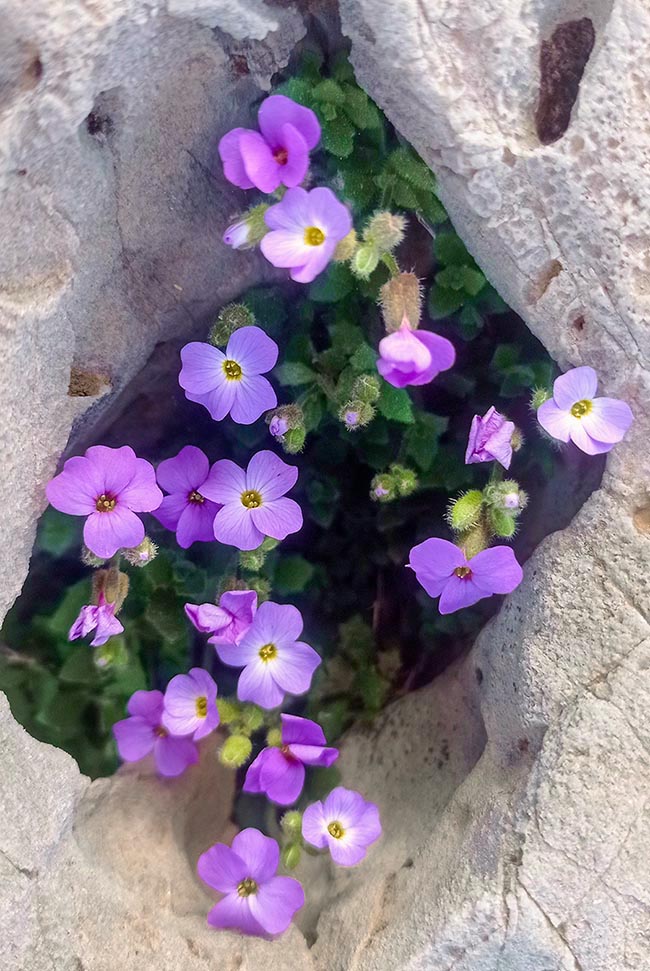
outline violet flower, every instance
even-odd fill
[[[146,536],[143,524],[135,512],[154,511],[162,501],[162,494],[156,483],[154,467],[143,459],[138,458],[129,446],[114,448],[99,445],[88,448],[84,456],[75,456],[66,461],[62,471],[46,485],[47,498],[53,507],[64,513],[87,517],[83,531],[84,543],[95,555],[103,559],[111,558],[119,549],[138,546]]]
[[[250,228],[247,220],[243,219],[230,225],[223,234],[223,242],[227,245],[236,250],[243,249],[247,247],[250,234]]]
[[[242,128],[235,128],[222,137],[219,143],[219,153],[223,164],[226,180],[243,189],[256,188],[266,193],[271,193],[281,185],[298,186],[306,176],[309,165],[309,152],[319,143],[321,131],[319,122],[314,112],[283,95],[272,95],[263,101],[258,113],[259,132]]]
[[[179,383],[188,399],[203,405],[215,421],[221,421],[228,413],[237,424],[252,424],[266,411],[277,406],[277,397],[269,381],[262,375],[274,368],[278,355],[278,345],[257,326],[246,326],[235,330],[229,339],[225,352],[210,344],[202,342],[190,342],[181,349],[182,368],[179,374]]]
[[[233,840],[231,848],[224,844],[218,843],[202,854],[197,862],[197,873],[204,882],[225,896],[208,912],[208,923],[214,927],[235,929],[247,934],[261,936],[280,934],[287,929],[294,915],[304,905],[304,894],[301,884],[294,878],[276,875],[279,862],[279,848],[277,842],[253,828],[243,829]]]
[[[303,283],[310,283],[322,272],[330,261],[338,243],[352,230],[352,221],[349,211],[328,188],[320,187],[308,191],[302,188],[289,189],[281,201],[267,209],[264,219],[271,231],[264,236],[260,244],[263,255],[276,267],[290,268],[292,280]]]
[[[198,750],[193,741],[187,738],[172,736],[162,724],[164,701],[162,692],[155,690],[150,691],[138,690],[130,697],[127,707],[130,717],[115,723],[112,730],[117,744],[118,752],[124,762],[137,762],[153,752],[154,761],[158,772],[165,777],[174,777],[179,775],[190,765],[198,762]]]
[[[192,735],[193,741],[198,741],[212,732],[219,725],[219,715],[216,704],[217,686],[210,674],[203,669],[197,667],[190,670],[188,674],[179,674],[170,680],[164,695],[164,711],[162,717],[162,725],[172,736],[181,736]]]
[[[375,804],[368,802],[357,792],[341,787],[335,787],[324,801],[318,801],[308,806],[303,815],[302,834],[306,841],[319,849],[329,849],[333,861],[342,866],[352,866],[360,862],[366,855],[367,847],[378,839],[382,832],[378,808]]]
[[[471,464],[492,461],[498,461],[505,469],[509,469],[511,463],[513,451],[511,442],[515,427],[513,422],[509,421],[492,406],[483,417],[475,415],[472,421],[465,458],[465,464]]]
[[[440,597],[439,608],[440,614],[449,614],[494,594],[509,594],[521,583],[523,572],[511,548],[502,545],[483,550],[468,560],[462,549],[447,540],[436,538],[431,538],[411,548],[409,566],[414,570],[419,583],[432,598]]]
[[[285,493],[297,482],[298,468],[287,464],[269,450],[258,451],[251,459],[245,471],[228,459],[215,462],[202,488],[204,495],[222,506],[214,518],[214,535],[219,542],[245,550],[256,549],[267,536],[280,540],[301,529],[303,521],[300,506],[294,501],[285,497]]]
[[[213,523],[216,513],[220,507],[202,494],[201,488],[209,473],[210,467],[207,457],[202,450],[194,446],[185,446],[175,457],[164,460],[159,464],[156,472],[158,483],[167,493],[154,515],[165,528],[175,531],[178,544],[185,550],[197,541],[214,541]]]
[[[615,444],[621,441],[633,421],[633,415],[627,403],[621,400],[596,396],[598,380],[596,372],[591,367],[583,366],[568,371],[554,381],[553,398],[543,403],[537,411],[538,421],[548,434],[563,442],[571,441],[584,452],[591,455],[609,452]]]
[[[217,647],[222,644],[238,644],[252,624],[257,608],[257,592],[235,590],[225,592],[221,597],[218,605],[207,603],[200,605],[186,604],[184,608],[186,614],[198,631],[213,634],[207,641]]]
[[[278,439],[281,439],[289,429],[289,424],[286,418],[276,415],[274,415],[269,424],[269,431],[272,436]]]
[[[251,793],[264,793],[268,799],[280,805],[290,805],[298,799],[303,789],[305,777],[305,765],[329,767],[339,756],[338,748],[326,747],[326,740],[322,728],[311,720],[288,714],[281,714],[282,730],[281,747],[266,747],[248,768],[243,791]]]
[[[87,636],[91,631],[96,631],[95,637],[91,642],[92,647],[103,646],[111,636],[121,634],[125,628],[115,616],[115,604],[106,602],[104,592],[100,592],[98,605],[86,605],[82,607],[78,616],[69,631],[68,638],[71,641]]]
[[[405,315],[400,328],[384,337],[379,344],[380,357],[377,362],[378,372],[384,379],[395,387],[402,388],[408,385],[423,385],[432,381],[439,373],[452,367],[455,361],[455,349],[450,341],[432,332],[413,328]]]
[[[266,601],[259,606],[252,625],[238,645],[221,644],[217,648],[221,660],[227,665],[244,667],[238,682],[237,697],[242,701],[250,701],[267,710],[282,704],[286,693],[297,695],[303,694],[309,690],[314,671],[321,664],[321,658],[312,647],[298,640],[303,628],[303,621],[300,612],[293,605],[281,605]]]

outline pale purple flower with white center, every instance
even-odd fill
[[[465,464],[471,464],[492,461],[498,461],[504,468],[509,469],[511,463],[513,451],[511,442],[515,427],[514,423],[508,420],[492,406],[483,417],[475,415],[471,425],[465,459]]]
[[[162,724],[164,708],[164,700],[162,692],[155,690],[150,691],[138,690],[130,697],[127,707],[130,717],[113,724],[113,732],[121,760],[128,762],[137,762],[153,752],[154,761],[159,774],[168,777],[178,776],[190,765],[198,762],[198,749],[190,738],[172,736]]]
[[[432,598],[440,597],[439,610],[441,614],[448,614],[469,606],[491,595],[511,593],[521,582],[524,574],[511,548],[502,545],[483,550],[468,560],[462,549],[447,540],[436,538],[431,538],[411,548],[409,565],[415,572],[419,583]]]
[[[252,827],[241,831],[232,841],[232,847],[218,843],[200,856],[197,865],[197,873],[204,882],[225,896],[208,912],[208,923],[215,927],[239,930],[250,935],[263,936],[280,934],[287,929],[294,915],[304,904],[304,894],[301,884],[294,878],[276,875],[280,857],[278,843]]]
[[[163,461],[159,464],[156,472],[158,483],[167,493],[154,515],[165,528],[175,531],[178,544],[185,550],[197,541],[214,541],[213,524],[219,505],[208,499],[201,492],[202,485],[207,478],[210,470],[210,465],[207,457],[202,450],[194,446],[186,446],[174,457]]]
[[[281,714],[282,730],[280,747],[266,747],[248,768],[243,791],[251,793],[264,793],[268,799],[280,805],[290,805],[298,799],[303,789],[305,777],[305,765],[329,767],[339,757],[338,749],[326,746],[326,740],[321,726],[311,720],[288,714]]]
[[[378,808],[375,804],[368,802],[357,792],[341,787],[335,787],[325,800],[312,803],[304,812],[302,824],[302,835],[307,842],[319,849],[328,849],[335,863],[342,866],[354,866],[365,857],[368,847],[380,837],[382,832]]]
[[[282,438],[290,428],[287,420],[279,415],[275,415],[271,420],[269,424],[269,431],[271,435],[277,438]]]
[[[267,535],[279,541],[300,529],[303,523],[302,513],[299,505],[293,500],[285,497],[285,493],[297,483],[298,469],[287,464],[269,450],[261,450],[252,457],[245,472],[231,460],[221,460],[215,463],[203,487],[203,494],[222,506],[214,518],[214,535],[219,542],[245,550],[257,549]]]
[[[627,403],[621,400],[596,396],[598,380],[596,372],[591,367],[583,366],[567,372],[554,381],[553,398],[543,403],[537,411],[538,421],[548,434],[563,442],[571,441],[584,452],[591,455],[609,452],[615,444],[621,441],[633,421],[633,414]]]
[[[309,152],[317,146],[321,132],[320,125],[314,112],[283,95],[272,95],[263,101],[258,113],[259,132],[242,128],[235,128],[222,137],[219,143],[219,153],[223,164],[225,179],[243,189],[256,188],[270,194],[282,184],[289,187],[299,185],[306,176],[309,165]]]
[[[250,228],[246,220],[241,220],[230,225],[223,234],[223,242],[234,249],[239,250],[247,247],[250,232]]]
[[[207,603],[200,605],[186,604],[184,609],[186,614],[199,632],[213,634],[207,641],[217,647],[222,644],[238,644],[252,624],[257,608],[257,593],[253,591],[235,591],[226,591],[221,597],[218,605]]]
[[[182,368],[179,374],[179,383],[188,399],[203,405],[215,421],[220,421],[228,414],[237,424],[251,424],[264,413],[277,405],[277,397],[269,381],[262,375],[274,368],[278,355],[278,346],[260,327],[247,326],[235,330],[229,340],[225,352],[208,343],[194,342],[185,345],[181,351]]]
[[[179,736],[191,735],[195,743],[209,734],[219,725],[219,716],[216,704],[217,686],[210,674],[202,668],[193,668],[186,674],[180,674],[172,678],[167,687],[164,697],[164,711],[162,717],[162,725],[171,735]]]
[[[98,445],[89,448],[83,456],[75,456],[66,461],[63,470],[46,485],[47,498],[53,507],[64,513],[87,517],[83,531],[84,543],[95,555],[103,559],[111,558],[119,549],[138,546],[145,537],[144,525],[135,512],[151,512],[160,505],[163,496],[157,485],[153,466],[143,459],[138,458],[129,446],[114,448]]]
[[[99,596],[99,601],[97,605],[84,605],[81,609],[79,614],[69,631],[68,639],[72,641],[85,636],[95,630],[95,636],[91,643],[92,647],[101,646],[107,642],[109,638],[123,632],[124,628],[120,621],[115,617],[115,604],[106,602],[103,592]]]
[[[410,385],[417,386],[429,383],[441,372],[452,367],[455,361],[455,350],[453,344],[445,338],[432,332],[413,328],[405,315],[399,329],[383,338],[379,344],[380,357],[377,362],[377,368],[380,375],[393,386],[400,388]]]
[[[289,268],[291,278],[297,282],[309,283],[323,271],[332,258],[337,245],[352,229],[352,220],[349,212],[329,188],[319,187],[310,191],[300,188],[289,189],[281,201],[267,209],[264,219],[271,231],[264,236],[260,244],[263,255],[275,266]]]
[[[259,606],[253,624],[238,645],[220,644],[217,648],[221,660],[227,665],[244,667],[238,682],[237,697],[242,701],[250,701],[266,709],[271,709],[281,704],[286,694],[301,695],[309,690],[313,674],[322,659],[312,647],[298,640],[303,628],[303,621],[300,612],[293,605],[281,605],[266,601]]]

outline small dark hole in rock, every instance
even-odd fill
[[[30,63],[27,69],[28,76],[36,83],[43,77],[43,65],[40,57],[36,56]]]
[[[564,135],[570,123],[571,112],[578,95],[580,83],[595,42],[595,33],[592,21],[586,17],[579,20],[569,21],[558,26],[549,40],[542,41],[540,53],[540,91],[535,117],[535,125],[540,142],[545,145],[550,144]]]
[[[110,134],[113,129],[113,122],[111,118],[93,110],[89,114],[86,119],[86,127],[89,134],[93,137],[100,139],[104,139]]]
[[[572,323],[572,327],[577,331],[581,332],[584,330],[586,321],[583,315],[580,315],[574,319]]]

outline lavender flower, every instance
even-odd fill
[[[326,741],[322,728],[311,720],[288,714],[281,714],[282,728],[281,747],[266,747],[248,768],[243,791],[253,793],[263,793],[272,801],[281,805],[290,805],[298,799],[302,791],[305,778],[305,765],[330,766],[339,756],[337,748],[326,747]]]
[[[97,605],[86,605],[82,607],[78,616],[69,631],[68,638],[71,641],[87,636],[91,631],[96,631],[95,637],[91,642],[92,647],[102,646],[112,636],[122,633],[124,628],[120,621],[115,617],[115,604],[106,602],[103,592],[100,592]]]
[[[319,143],[321,131],[318,120],[313,111],[282,95],[274,95],[267,98],[260,107],[258,114],[259,132],[249,129],[235,128],[222,137],[219,143],[219,153],[223,164],[226,180],[243,189],[256,188],[270,194],[282,184],[286,186],[298,186],[304,179],[309,166],[309,152]]]
[[[137,762],[153,752],[154,760],[158,772],[163,776],[172,777],[178,776],[190,765],[198,762],[198,750],[191,739],[172,736],[162,724],[164,701],[162,692],[156,690],[150,691],[139,690],[132,695],[127,705],[130,717],[113,724],[113,731],[120,757],[127,762]]]
[[[207,603],[200,605],[186,604],[184,609],[187,616],[198,630],[203,633],[213,633],[207,641],[217,647],[222,644],[238,644],[252,624],[257,608],[257,593],[253,591],[235,591],[226,591],[221,597],[218,605]]]
[[[251,424],[259,418],[261,414],[277,405],[277,397],[269,381],[261,375],[272,369],[277,361],[278,345],[257,326],[246,326],[238,329],[230,336],[225,353],[211,344],[200,342],[190,342],[181,349],[182,368],[179,374],[179,383],[189,400],[202,404],[215,421],[221,421],[228,413],[237,424]]]
[[[148,462],[137,457],[129,446],[114,448],[98,445],[88,449],[84,456],[76,456],[67,460],[62,471],[47,484],[46,492],[49,503],[60,511],[72,515],[87,516],[83,533],[85,546],[102,559],[110,558],[121,548],[130,548],[139,545],[145,537],[144,523],[134,513],[155,510],[162,502],[162,494],[156,484],[153,466]]]
[[[275,840],[265,836],[256,829],[247,827],[232,840],[232,849],[224,844],[216,844],[200,856],[197,865],[197,873],[203,881],[224,896],[208,913],[208,923],[214,927],[235,929],[251,935],[262,936],[279,934],[286,930],[295,914],[304,904],[304,892],[299,882],[293,878],[276,875],[279,862],[279,847]]]
[[[584,452],[591,455],[609,452],[615,444],[621,441],[633,421],[633,415],[627,403],[621,400],[603,397],[595,397],[598,380],[596,372],[590,367],[583,366],[574,369],[557,378],[554,383],[553,398],[542,404],[537,411],[538,421],[548,434],[563,442],[571,441]]]
[[[509,469],[513,455],[512,439],[515,428],[514,422],[509,421],[492,406],[483,417],[475,415],[472,421],[465,458],[465,464],[471,464],[492,461],[498,461],[505,469]]]
[[[298,469],[288,465],[272,452],[263,449],[252,457],[245,472],[231,460],[221,460],[216,462],[202,488],[205,496],[222,505],[214,520],[214,535],[219,542],[245,550],[255,550],[267,536],[280,540],[300,529],[303,521],[300,506],[294,501],[283,496],[294,485],[298,477]]]
[[[239,679],[237,693],[239,700],[252,702],[267,710],[282,704],[286,692],[294,695],[304,694],[309,689],[314,671],[321,664],[321,658],[310,646],[298,640],[303,628],[302,616],[295,606],[281,605],[266,601],[259,606],[252,625],[238,645],[221,644],[217,648],[221,660],[227,665],[244,667]]]
[[[267,210],[265,220],[271,231],[264,236],[260,244],[263,255],[275,266],[290,268],[292,280],[303,283],[310,283],[323,271],[332,258],[338,242],[348,234],[352,227],[352,219],[348,210],[329,189],[320,187],[308,191],[302,188],[289,189],[281,201]]]
[[[498,546],[483,550],[467,561],[462,549],[450,542],[439,538],[431,538],[411,549],[409,567],[415,571],[419,583],[432,598],[440,597],[439,608],[440,614],[448,614],[473,604],[496,593],[501,594],[510,593],[521,583],[523,572],[512,550],[505,546]]]
[[[452,367],[455,361],[455,349],[450,341],[432,332],[413,328],[405,315],[400,328],[382,339],[379,344],[380,357],[377,362],[377,368],[381,376],[395,387],[402,388],[408,385],[422,385],[431,382],[439,373]]]
[[[269,424],[269,431],[271,435],[279,439],[283,437],[289,429],[289,424],[287,420],[279,415],[275,415],[271,420]]]
[[[307,807],[303,816],[302,833],[305,840],[319,849],[329,849],[334,862],[342,866],[352,866],[360,862],[366,855],[367,847],[378,839],[382,833],[378,808],[375,804],[368,802],[357,792],[338,786],[332,790],[325,800],[316,802]]]
[[[246,219],[242,219],[237,222],[230,225],[223,234],[223,242],[232,248],[237,250],[246,248],[249,240],[250,230],[248,223]]]
[[[171,735],[179,736],[191,735],[195,742],[211,733],[219,725],[219,716],[216,704],[217,686],[210,674],[202,668],[192,668],[188,674],[180,674],[172,678],[167,687],[164,697],[164,711],[162,717],[162,725]]]
[[[208,459],[201,449],[193,446],[186,446],[174,457],[163,461],[159,464],[156,474],[159,485],[169,494],[164,497],[154,515],[165,528],[175,531],[178,544],[185,549],[189,547],[196,541],[214,541],[213,521],[220,506],[205,497],[201,491],[204,482],[208,476],[210,468]]]

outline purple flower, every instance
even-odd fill
[[[111,448],[99,445],[90,447],[83,456],[76,456],[67,460],[61,473],[53,478],[46,486],[47,497],[52,506],[64,513],[87,517],[83,532],[85,545],[97,556],[104,559],[111,557],[121,548],[130,548],[141,544],[145,534],[143,523],[135,513],[155,510],[162,502],[162,494],[156,484],[154,468],[150,463],[137,457],[131,447]]]
[[[127,762],[139,761],[152,752],[157,770],[161,775],[171,777],[178,776],[190,765],[198,762],[198,751],[193,741],[187,738],[172,736],[162,724],[164,701],[162,692],[156,690],[150,691],[138,690],[131,697],[127,706],[130,717],[113,724],[113,731],[120,757]]]
[[[229,246],[236,250],[247,248],[250,233],[250,229],[247,220],[243,219],[233,224],[228,227],[223,235],[223,242]]]
[[[314,671],[321,664],[321,658],[310,646],[297,640],[302,631],[303,621],[300,612],[293,605],[281,605],[271,602],[264,602],[259,606],[252,625],[238,645],[220,644],[217,648],[220,658],[227,665],[244,667],[239,679],[237,693],[239,700],[254,702],[267,710],[282,704],[286,692],[295,695],[304,694],[309,689]]]
[[[86,605],[82,607],[78,616],[69,631],[68,639],[72,641],[86,636],[95,629],[96,633],[91,643],[92,648],[105,644],[110,637],[122,633],[124,628],[120,621],[115,617],[115,604],[106,602],[103,592],[99,596],[99,603],[95,605]]]
[[[380,357],[377,362],[377,368],[381,376],[388,382],[399,389],[409,385],[424,385],[433,380],[440,372],[451,368],[455,361],[455,352],[452,342],[432,332],[412,328],[408,320],[405,316],[399,329],[383,338],[379,344]]]
[[[270,207],[265,214],[265,220],[271,231],[264,236],[260,244],[263,255],[275,266],[290,268],[292,280],[303,283],[309,283],[324,270],[331,259],[338,243],[352,230],[352,220],[348,210],[328,188],[320,187],[307,191],[302,188],[289,189],[281,201]]]
[[[184,609],[187,616],[200,632],[214,634],[207,641],[217,647],[222,644],[238,644],[252,624],[257,608],[257,593],[253,591],[236,591],[226,591],[221,597],[218,605],[207,603],[200,605],[186,604]]]
[[[250,424],[257,420],[263,412],[277,406],[277,397],[269,381],[261,375],[272,369],[277,361],[278,345],[257,326],[247,326],[238,329],[231,335],[225,352],[208,343],[192,342],[184,346],[181,351],[182,368],[179,374],[179,383],[188,399],[203,405],[215,421],[221,421],[228,413],[237,424]]]
[[[203,487],[203,494],[221,505],[214,521],[214,535],[219,542],[245,550],[256,549],[267,536],[280,540],[300,529],[303,521],[300,506],[294,501],[283,496],[297,482],[298,472],[296,467],[288,465],[273,453],[267,450],[261,450],[252,457],[245,472],[231,460],[220,460],[214,464]]]
[[[305,778],[305,765],[330,766],[340,755],[336,748],[326,747],[326,740],[322,728],[311,720],[288,714],[281,714],[282,728],[282,747],[266,747],[249,767],[243,788],[245,792],[265,794],[269,800],[281,805],[289,805],[295,802],[301,794]]]
[[[367,847],[378,839],[382,833],[378,808],[375,804],[368,802],[357,792],[338,786],[332,790],[325,800],[313,803],[305,810],[302,823],[302,833],[305,840],[319,849],[329,849],[334,862],[342,866],[352,866],[360,862],[366,855]]]
[[[185,446],[175,457],[161,461],[156,472],[159,485],[169,494],[164,497],[154,515],[165,528],[175,531],[178,544],[185,550],[196,541],[214,541],[213,523],[216,513],[220,507],[202,494],[201,489],[209,473],[210,468],[208,459],[201,449],[194,446]]]
[[[274,95],[267,98],[260,107],[258,114],[259,132],[249,129],[235,128],[222,137],[219,143],[219,153],[223,164],[226,180],[243,189],[256,188],[266,193],[272,193],[281,184],[288,186],[297,186],[303,181],[309,166],[309,152],[319,143],[321,131],[318,120],[313,111],[282,95]]]
[[[304,904],[304,894],[301,884],[293,878],[276,875],[279,862],[279,847],[275,840],[265,836],[256,829],[247,827],[232,840],[232,849],[224,844],[216,844],[198,858],[197,871],[201,879],[224,896],[208,913],[208,923],[215,927],[237,929],[247,934],[260,936],[280,934],[287,929],[294,915]]]
[[[287,420],[279,415],[275,415],[271,420],[269,424],[269,431],[271,435],[277,438],[282,438],[290,428]]]
[[[509,421],[492,406],[483,417],[475,415],[472,421],[464,463],[469,464],[492,461],[498,461],[504,468],[509,469],[511,463],[513,450],[511,442],[515,426],[513,422]]]
[[[180,674],[172,678],[167,687],[164,697],[164,711],[162,717],[162,725],[171,735],[179,736],[191,735],[195,742],[211,733],[219,725],[219,716],[216,704],[217,686],[210,674],[202,668],[192,668],[188,674]]]
[[[592,368],[583,366],[567,372],[554,381],[553,398],[542,404],[537,412],[538,421],[548,434],[563,442],[571,441],[584,452],[590,455],[609,452],[615,444],[621,441],[633,421],[633,415],[627,403],[621,400],[603,397],[595,397],[598,381],[596,372]]]
[[[431,538],[411,549],[409,567],[415,571],[419,583],[432,598],[440,597],[439,608],[440,614],[448,614],[473,604],[496,593],[501,594],[510,593],[521,583],[523,572],[512,550],[504,545],[483,550],[467,561],[462,549],[450,542],[439,538]]]

